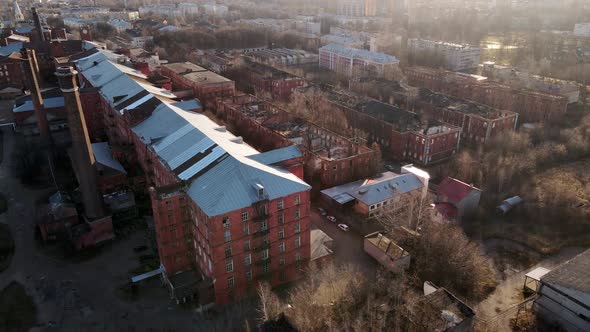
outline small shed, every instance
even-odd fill
[[[542,277],[551,271],[551,270],[548,269],[543,267],[537,267],[529,272],[525,275],[525,279],[523,287],[524,291],[535,292],[535,294],[538,290],[540,285],[540,281]]]

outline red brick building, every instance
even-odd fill
[[[82,82],[99,89],[104,113],[105,129],[115,157],[136,165],[145,172],[148,183],[154,187],[150,191],[160,259],[165,271],[163,275],[172,290],[172,296],[180,300],[204,290],[212,290],[216,304],[221,305],[229,303],[255,289],[258,281],[267,279],[274,286],[301,278],[303,269],[310,256],[310,187],[295,175],[275,165],[292,162],[296,157],[291,149],[260,153],[202,114],[186,111],[161,101],[129,77],[98,52],[76,61]],[[177,283],[184,275],[196,279],[194,289],[186,289]],[[199,299],[205,299],[207,294],[199,293]],[[120,147],[122,153],[117,153],[116,146]]]
[[[328,92],[329,105],[326,117],[346,119],[347,125],[343,130],[348,133],[354,130],[359,130],[367,134],[369,142],[375,142],[380,145],[383,153],[396,160],[407,160],[424,165],[431,164],[445,160],[453,156],[459,148],[461,128],[451,125],[432,120],[426,121],[422,120],[418,114],[404,110],[396,106],[373,100],[369,100],[347,93]]]
[[[477,102],[499,110],[506,110],[518,113],[521,121],[526,122],[538,122],[551,121],[561,118],[567,110],[568,100],[565,96],[526,89],[516,89],[504,84],[487,80],[485,77],[422,67],[408,67],[405,72],[409,85],[425,88],[451,96]]]
[[[22,88],[25,86],[24,77],[24,73],[22,68],[22,64],[23,60],[20,53],[13,53],[7,56],[0,56],[0,87],[8,86],[12,86]]]
[[[466,141],[475,144],[487,143],[490,139],[507,131],[512,131],[516,129],[518,118],[518,114],[514,112],[494,109],[488,106],[432,92],[427,89],[420,89],[419,95],[412,104],[415,111],[426,114],[433,119],[462,128],[462,138]]]
[[[294,75],[267,65],[249,61],[248,60],[242,71],[240,69],[239,74],[233,77],[240,87],[241,91],[247,91],[252,93],[263,92],[268,93],[273,100],[279,99],[285,101],[290,99],[294,90],[304,85],[304,80]]]
[[[373,175],[376,171],[376,163],[378,152],[359,142],[355,142],[331,131],[308,122],[272,104],[257,100],[254,96],[244,95],[240,95],[217,101],[217,114],[230,128],[235,133],[244,137],[246,141],[258,149],[264,151],[289,146],[295,144],[303,151],[305,167],[305,180],[320,188],[326,188]]]
[[[235,86],[234,82],[216,73],[209,71],[204,68],[189,62],[175,63],[160,66],[161,74],[168,77],[172,80],[173,85],[176,89],[185,90],[192,90],[194,94],[202,103],[206,108],[214,106],[215,98],[232,96],[235,92]]]

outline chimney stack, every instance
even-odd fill
[[[40,18],[35,7],[32,7],[31,10],[32,10],[32,14],[35,26],[38,34],[38,38],[39,42],[43,42],[45,41],[45,37],[44,32],[42,27]]]
[[[30,92],[34,109],[37,119],[37,123],[41,137],[47,140],[51,141],[51,136],[46,114],[44,107],[38,79],[38,68],[36,65],[36,58],[35,51],[31,49],[26,49],[22,48],[21,53],[24,60],[23,64],[26,84]]]
[[[72,156],[77,173],[86,216],[89,220],[105,217],[102,198],[98,186],[96,163],[90,141],[83,111],[81,105],[76,76],[77,72],[71,66],[61,66],[57,68],[56,76],[58,77],[60,87],[65,99],[65,105],[68,116],[68,123],[72,139],[72,146],[73,152]]]

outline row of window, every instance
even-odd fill
[[[235,276],[231,275],[227,277],[227,284],[228,288],[235,287]],[[270,272],[270,266],[269,262],[262,265],[262,273],[266,273]],[[245,273],[247,282],[253,279],[252,271],[248,269]],[[280,271],[279,276],[280,280],[282,281],[286,280],[286,275],[285,271]],[[301,254],[297,252],[295,256],[295,261],[297,262],[301,261]],[[279,266],[285,266],[286,262],[283,258],[279,262]],[[231,265],[231,271],[227,272],[233,272],[233,262]],[[226,271],[229,265],[226,263]]]

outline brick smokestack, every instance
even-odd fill
[[[42,27],[40,18],[35,7],[32,7],[31,9],[34,22],[38,35],[38,40],[39,42],[43,42],[45,41],[45,37],[44,32]]]
[[[21,54],[24,60],[23,65],[26,85],[30,92],[34,109],[36,115],[38,128],[41,136],[45,139],[51,141],[51,136],[46,114],[40,89],[38,78],[39,73],[37,67],[35,51],[28,49],[22,49]]]
[[[81,105],[76,76],[77,72],[71,66],[61,66],[57,68],[56,75],[65,100],[65,105],[68,116],[68,123],[72,139],[72,147],[73,151],[72,158],[77,172],[86,215],[90,220],[99,218],[105,216],[102,199],[98,186],[96,163],[92,150],[84,115]]]

